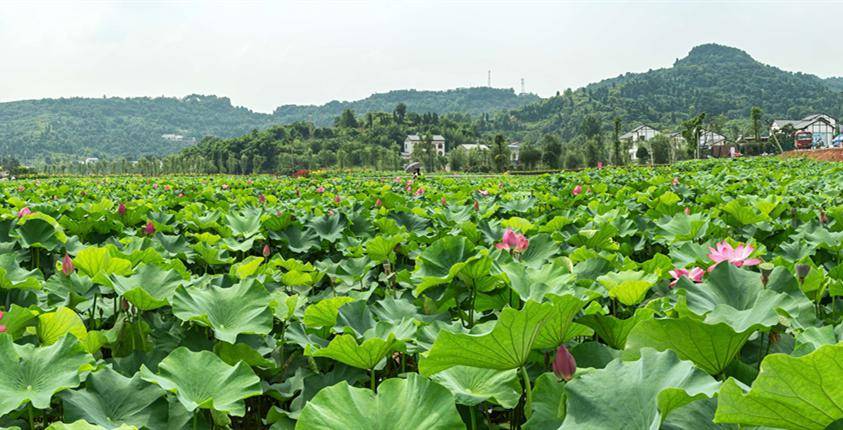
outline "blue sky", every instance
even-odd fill
[[[48,97],[155,96],[181,96],[193,93],[227,95],[233,103],[267,113],[280,104],[305,104],[362,98],[374,92],[408,88],[437,89],[485,85],[487,70],[492,69],[492,86],[518,88],[522,76],[529,91],[543,96],[629,71],[667,67],[697,44],[714,42],[742,48],[758,60],[788,70],[830,76],[843,74],[840,37],[834,26],[843,14],[843,2],[583,1],[348,1],[198,2],[0,2],[0,101]]]

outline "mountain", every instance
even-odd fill
[[[192,95],[182,98],[104,98],[100,99],[78,98],[30,100],[0,103],[0,154],[13,155],[22,160],[76,160],[87,157],[102,157],[135,159],[144,155],[157,155],[176,152],[207,135],[230,137],[244,134],[253,129],[269,126],[274,120],[271,115],[257,113],[242,107],[234,107],[228,98],[212,96]]]
[[[596,118],[602,125],[603,130],[609,130],[615,117],[622,118],[622,132],[643,123],[666,129],[676,129],[681,121],[702,112],[707,113],[707,127],[733,133],[744,131],[752,106],[762,107],[765,122],[777,118],[801,118],[809,114],[823,112],[839,118],[843,112],[843,95],[829,86],[829,82],[810,74],[788,72],[759,62],[742,50],[715,44],[705,44],[693,48],[686,57],[676,60],[672,67],[653,70],[642,73],[629,73],[588,85],[575,91],[567,90],[559,95],[512,111],[501,121],[504,127],[520,138],[531,139],[545,133],[556,134],[567,140],[580,133],[581,124],[589,116]]]
[[[404,103],[408,112],[416,112],[420,113],[433,112],[438,114],[453,113],[461,113],[475,115],[491,112],[515,109],[540,100],[538,96],[531,94],[517,94],[511,89],[484,87],[462,88],[442,91],[399,90],[374,94],[364,99],[349,102],[333,101],[320,106],[308,105],[283,105],[276,109],[273,114],[279,123],[287,124],[299,121],[310,121],[319,126],[328,126],[333,124],[335,119],[346,109],[350,109],[357,114],[363,114],[369,112],[392,112],[399,103]]]
[[[834,91],[843,92],[843,77],[831,77],[825,79],[826,84]]]

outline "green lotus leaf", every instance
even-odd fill
[[[566,407],[565,382],[560,380],[552,373],[544,373],[537,378],[533,389],[532,413],[524,426],[524,430],[556,430],[560,428],[566,416]]]
[[[737,333],[729,326],[723,323],[712,325],[699,320],[684,317],[677,319],[654,319],[642,321],[633,328],[626,342],[626,350],[636,352],[642,348],[649,347],[660,351],[671,350],[677,354],[680,359],[692,361],[695,365],[712,375],[719,375],[732,361],[752,334],[753,330],[742,333]]]
[[[529,245],[527,249],[521,253],[519,261],[530,268],[536,269],[545,265],[548,260],[556,255],[559,251],[559,246],[548,234],[539,234],[529,238]]]
[[[346,381],[323,389],[302,409],[295,430],[320,430],[353,429],[387,430],[396,429],[456,430],[466,428],[454,404],[454,398],[447,389],[417,374],[409,374],[407,379],[389,379],[381,383],[376,394],[367,389],[351,387]]]
[[[135,273],[128,277],[120,276],[113,276],[112,283],[115,291],[139,309],[145,311],[157,309],[169,305],[169,301],[174,294],[177,287],[185,281],[177,271],[172,269],[164,270],[155,265],[142,263],[136,268]]]
[[[15,304],[11,304],[9,310],[3,313],[3,317],[0,320],[0,324],[4,325],[6,329],[6,333],[14,339],[16,339],[23,335],[27,327],[33,326],[37,325],[38,319],[38,312],[19,306]]]
[[[500,314],[494,326],[490,332],[478,335],[451,332],[447,330],[441,330],[431,349],[419,360],[419,372],[424,375],[431,375],[455,366],[460,365],[500,370],[516,369],[523,366],[548,317],[554,310],[553,304],[545,303],[527,302],[522,310],[517,310],[507,307]]]
[[[798,356],[806,355],[823,345],[830,344],[834,344],[843,341],[843,324],[840,324],[835,327],[831,326],[815,327],[809,327],[796,336],[792,356]]]
[[[305,308],[303,320],[304,325],[312,328],[329,327],[333,327],[336,323],[340,307],[356,300],[350,297],[341,296],[324,299],[316,303]]]
[[[110,426],[106,427],[90,423],[84,420],[78,420],[71,423],[56,422],[47,427],[46,430],[137,430],[137,427],[124,425],[117,427]]]
[[[181,404],[190,412],[200,409],[208,409],[236,416],[244,416],[245,410],[244,399],[262,394],[260,380],[246,364],[241,362],[234,366],[230,366],[214,354],[208,351],[193,352],[184,347],[178,347],[158,364],[158,373],[153,373],[145,365],[141,366],[140,375],[143,380],[157,385],[167,391],[175,393]]]
[[[246,280],[227,288],[213,286],[187,289],[182,286],[178,287],[172,300],[172,313],[178,318],[184,321],[193,321],[213,329],[215,337],[229,343],[236,343],[238,334],[268,334],[272,328],[273,314],[269,306],[270,296],[266,289],[257,282]]]
[[[63,244],[67,241],[67,237],[62,226],[52,217],[41,212],[35,212],[19,220],[17,229],[20,245],[24,248],[40,248],[52,251],[63,246]]]
[[[41,289],[41,282],[43,278],[39,270],[28,271],[20,267],[16,259],[15,254],[10,252],[0,255],[0,288],[5,289]]]
[[[529,268],[517,262],[512,262],[501,266],[510,281],[510,285],[523,301],[532,300],[540,303],[547,294],[561,295],[573,291],[576,275],[572,274],[563,260],[558,259],[552,262],[537,268]]]
[[[474,252],[474,247],[466,238],[459,236],[446,236],[429,245],[417,258],[416,269],[413,273],[413,281],[417,284],[413,294],[417,296],[429,288],[451,282],[470,259],[479,257]]]
[[[314,249],[320,248],[320,237],[310,229],[303,229],[297,226],[291,226],[280,232],[272,232],[271,237],[284,243],[289,250],[297,254],[307,253]]]
[[[696,285],[683,276],[677,284],[677,288],[684,294],[687,307],[693,314],[705,317],[705,322],[710,324],[725,323],[738,333],[742,333],[754,328],[771,327],[780,322],[777,310],[786,303],[787,295],[769,289],[765,289],[760,280],[759,274],[738,268],[731,264],[718,264],[716,268],[707,275],[703,283]]]
[[[253,236],[246,239],[242,239],[234,237],[228,237],[223,239],[221,243],[222,244],[217,246],[229,252],[248,253],[255,245],[255,241],[262,236]]]
[[[265,358],[256,350],[249,345],[243,343],[231,344],[224,342],[220,342],[214,345],[214,352],[224,361],[230,365],[235,365],[241,361],[252,367],[267,369],[276,367],[275,362]]]
[[[130,275],[132,271],[132,265],[131,261],[125,259],[112,256],[108,248],[88,247],[79,251],[73,259],[73,263],[78,270],[89,277],[96,283],[108,286],[112,286],[109,276],[113,275],[124,276]]]
[[[567,338],[575,316],[580,312],[585,302],[572,295],[565,295],[561,296],[550,296],[550,302],[553,306],[553,310],[548,316],[532,348],[541,349],[556,348],[564,342]]]
[[[707,374],[694,367],[691,362],[679,360],[672,351],[658,352],[652,349],[642,349],[639,360],[628,362],[617,360],[610,362],[605,368],[586,373],[570,381],[565,388],[567,399],[567,414],[560,430],[575,429],[620,429],[624,428],[647,429],[657,429],[671,411],[695,400],[713,396],[719,388],[719,383]]]
[[[0,417],[29,402],[37,409],[46,409],[50,407],[51,398],[55,393],[78,386],[83,379],[80,373],[93,362],[93,357],[84,351],[73,336],[66,336],[59,341],[49,346],[39,347],[32,345],[15,345],[10,335],[0,333]]]
[[[658,280],[657,276],[639,271],[622,271],[620,272],[614,272],[598,277],[597,280],[609,293],[609,297],[617,299],[621,303],[630,306],[636,305],[643,301],[648,291]]]
[[[326,215],[321,217],[317,217],[311,220],[308,225],[321,239],[333,243],[340,239],[342,236],[344,226],[340,214],[333,215]]]
[[[761,212],[754,207],[743,204],[740,199],[734,199],[721,207],[722,211],[732,216],[737,223],[744,226],[756,224],[770,219],[768,215]]]
[[[659,430],[686,430],[690,429],[699,430],[739,430],[739,426],[727,424],[717,424],[713,422],[717,405],[717,398],[706,398],[697,400],[673,410],[661,426]],[[763,428],[753,428],[756,430],[766,430]]]
[[[162,398],[165,393],[161,388],[143,381],[138,373],[130,378],[124,376],[110,368],[106,367],[89,375],[83,389],[60,393],[64,407],[64,418],[72,421],[81,420],[110,429],[119,428],[122,424],[140,428],[165,428],[168,411],[168,403]]]
[[[731,377],[726,381],[720,391],[714,421],[718,423],[732,423],[744,426],[765,426],[796,430],[824,430],[843,417],[843,383],[843,344],[821,346],[809,354],[799,357],[793,357],[783,354],[773,354],[765,357],[761,364],[760,371],[749,392],[745,393]]]
[[[703,238],[708,228],[709,219],[700,213],[696,213],[689,215],[682,213],[677,213],[671,218],[667,218],[655,224],[662,230],[655,235],[655,239],[668,244],[672,244],[677,242],[692,241]]]
[[[577,322],[593,329],[598,336],[611,347],[618,350],[624,350],[628,336],[634,327],[641,322],[653,318],[655,312],[648,308],[640,308],[635,311],[634,315],[626,319],[620,319],[613,316],[594,314],[586,315],[578,319]]]
[[[265,258],[262,257],[254,256],[250,256],[231,266],[230,274],[235,276],[239,279],[244,279],[255,275],[258,271]]]
[[[353,335],[349,334],[345,334],[335,337],[326,347],[317,349],[313,348],[309,345],[305,348],[305,355],[316,357],[327,357],[353,367],[364,369],[372,369],[391,352],[398,347],[400,342],[396,341],[394,334],[389,334],[386,339],[380,338],[369,338],[359,344]]]
[[[77,338],[80,344],[87,352],[92,353],[98,351],[107,341],[102,333],[97,331],[88,331],[84,323],[77,313],[70,309],[65,307],[59,307],[56,311],[42,314],[38,316],[38,324],[36,328],[37,334],[43,345],[50,345],[55,343],[69,334]]]
[[[519,402],[521,395],[521,386],[518,380],[517,370],[513,369],[504,371],[465,366],[455,366],[433,375],[431,379],[449,390],[455,397],[457,404],[472,406],[488,401],[509,409],[514,408]]]
[[[240,213],[231,212],[225,215],[227,225],[231,230],[233,235],[246,238],[256,235],[259,233],[261,225],[260,219],[261,211],[249,208]]]
[[[374,263],[379,264],[386,262],[394,262],[396,257],[395,254],[395,248],[402,243],[406,239],[405,235],[399,235],[383,236],[377,236],[366,242],[365,246],[366,252],[369,257]]]

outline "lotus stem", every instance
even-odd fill
[[[376,379],[375,370],[373,367],[370,371],[370,389],[371,387],[372,391],[375,391],[376,387]]]
[[[471,430],[477,430],[477,421],[476,410],[476,406],[470,406],[469,409]]]
[[[524,380],[526,402],[525,400],[524,414],[525,418],[529,418],[531,414],[532,410],[532,391],[531,387],[530,378],[524,365],[521,368],[522,379]]]

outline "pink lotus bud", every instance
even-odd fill
[[[157,189],[158,188],[158,184],[156,183],[153,184],[153,189]]]
[[[18,192],[23,192],[25,189],[25,187],[23,186],[18,186],[17,189]]]
[[[473,207],[475,211],[479,211],[479,204],[477,200],[475,200],[473,206]]]
[[[408,183],[405,188],[405,190],[408,194],[409,193],[412,191],[412,187],[409,183],[409,180]]]
[[[185,194],[181,192],[176,196],[180,198],[181,198],[185,197]]]
[[[490,193],[486,190],[485,189],[481,190],[478,190],[478,193],[482,196],[488,196],[489,194]]]
[[[154,225],[152,221],[148,220],[144,228],[144,232],[145,234],[150,236],[154,234],[156,230]]]
[[[123,216],[126,214],[127,209],[124,203],[119,203],[117,211],[118,215]]]
[[[316,192],[321,194],[321,192],[322,194],[325,190],[324,186],[319,186],[316,190]]]
[[[62,270],[62,272],[65,276],[69,276],[75,269],[72,259],[70,258],[68,254],[65,254],[65,255],[62,260],[61,266]]]
[[[341,197],[338,195],[337,194],[334,198],[334,202],[337,204],[339,204],[341,201]]]
[[[425,191],[424,188],[420,188],[422,187],[418,188],[416,192],[415,191],[415,196],[421,196],[423,195]]]
[[[266,202],[266,198],[263,194],[259,194],[258,199],[259,203],[261,204],[265,204]]]
[[[222,184],[221,188],[224,190],[228,190],[230,188],[229,185],[230,184],[225,183],[223,184]]]
[[[552,366],[552,369],[557,378],[562,379],[566,381],[570,381],[576,371],[576,360],[564,345],[560,345],[557,350]]]
[[[18,213],[18,218],[22,218],[31,214],[32,213],[30,209],[27,207],[23,207]]]
[[[441,197],[441,205],[446,206],[447,204],[446,198],[444,197],[445,196]]]
[[[250,179],[248,181],[247,179],[247,184],[249,185],[253,185],[253,181],[254,180]]]
[[[674,177],[672,181],[672,185],[674,186],[678,186],[680,182],[678,177]]]
[[[577,196],[581,194],[583,190],[581,185],[576,185],[572,190],[572,192],[571,192],[573,196]]]
[[[690,207],[685,207],[684,210],[685,215],[689,215],[691,214],[691,210]]]
[[[336,213],[332,210],[334,209],[329,209],[327,213],[328,213],[329,216],[332,216]]]
[[[2,333],[6,332],[6,326],[1,324],[0,325],[0,333]],[[2,320],[4,314],[3,311],[0,311],[0,320]]]
[[[169,191],[171,190],[171,186],[169,185],[165,185],[164,187],[165,191]]]
[[[597,167],[598,169],[602,169],[603,167],[603,163],[602,161],[598,161],[597,163]]]
[[[268,258],[270,256],[271,252],[271,250],[269,244],[265,244],[263,247],[262,252],[262,254],[264,258]]]
[[[379,199],[376,199],[375,203],[375,207],[379,207],[383,204],[382,203],[381,199],[377,198]]]

